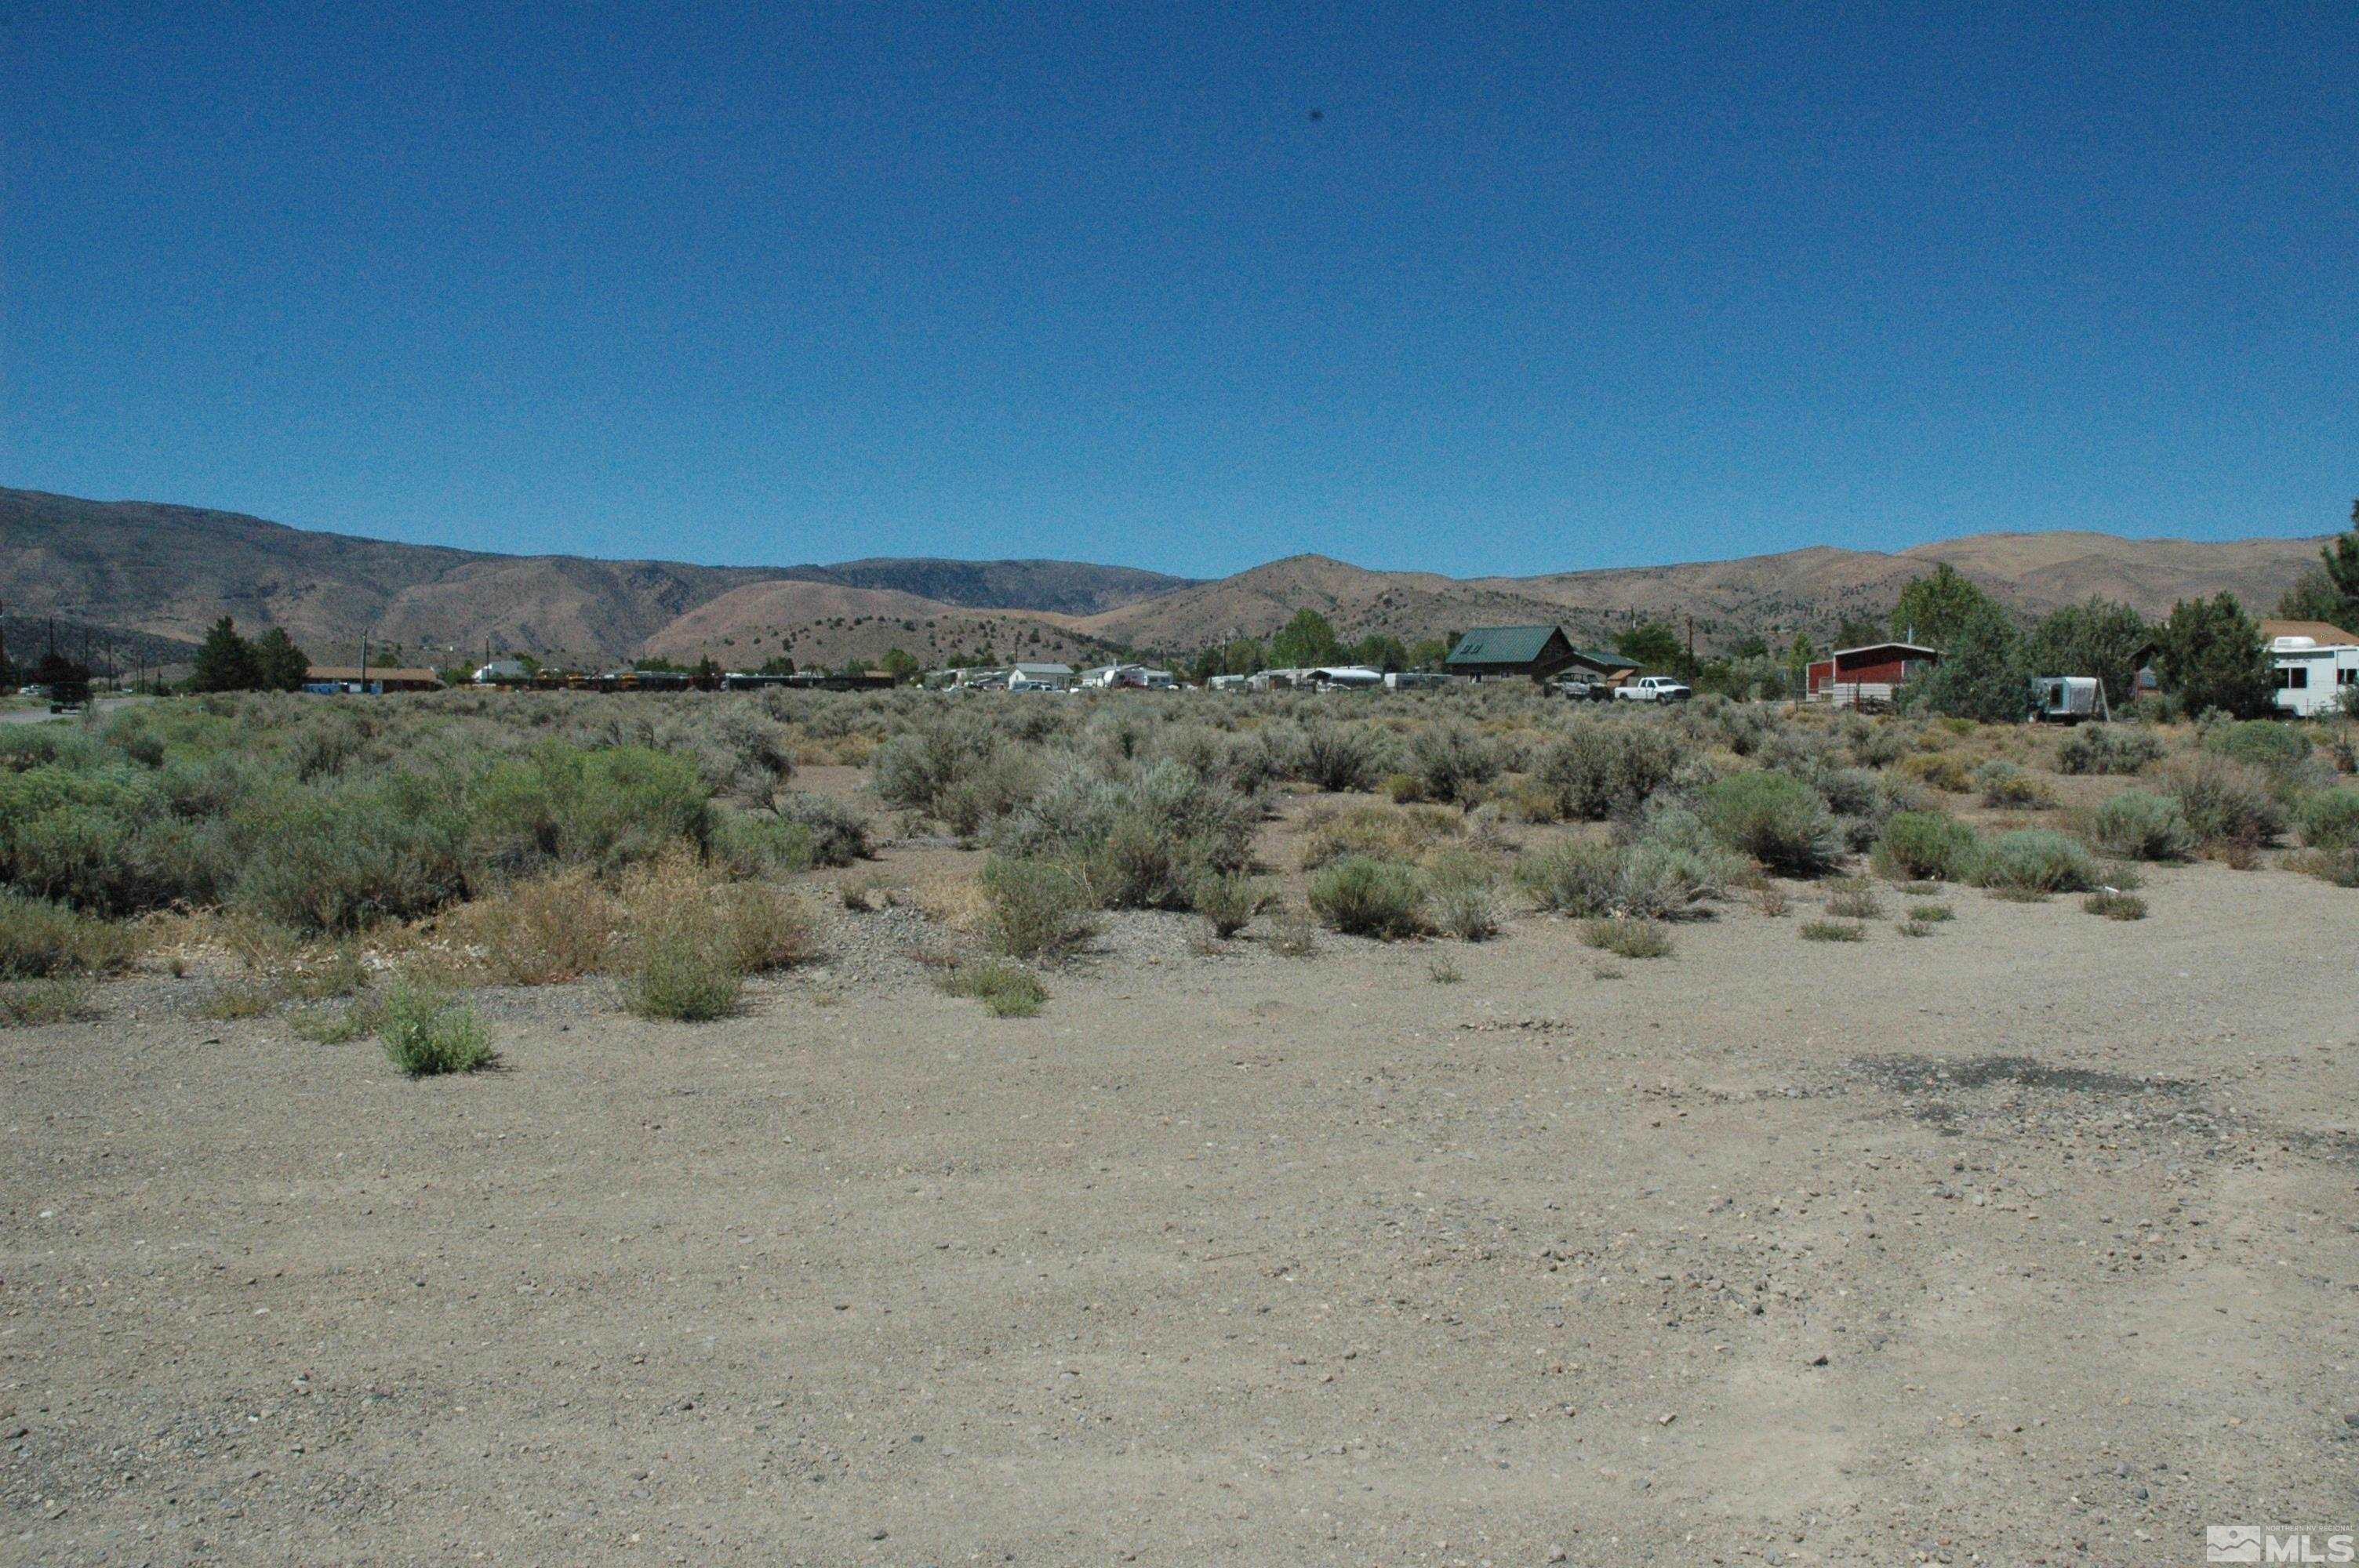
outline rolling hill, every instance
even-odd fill
[[[609,662],[646,654],[754,666],[782,654],[805,665],[877,658],[896,646],[929,664],[983,656],[1098,662],[1125,648],[1179,655],[1240,635],[1267,636],[1302,608],[1319,610],[1348,638],[1382,632],[1410,642],[1486,622],[1561,622],[1580,642],[1604,641],[1638,618],[1694,624],[1700,648],[1804,629],[1822,637],[1846,616],[1881,616],[1908,579],[1946,561],[2027,615],[2097,595],[2161,615],[2177,599],[2226,590],[2264,611],[2316,559],[2319,539],[2134,540],[2089,532],[1988,533],[1891,552],[1823,546],[1723,561],[1476,579],[1370,569],[1319,555],[1291,556],[1219,580],[1193,581],[1132,568],[1050,560],[870,559],[774,568],[496,555],[294,529],[241,514],[144,503],[104,503],[0,489],[0,591],[15,624],[43,614],[186,643],[224,613],[250,631],[281,624],[319,659],[346,656],[362,636],[422,659],[471,656],[488,645],[561,660]]]

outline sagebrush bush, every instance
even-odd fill
[[[2137,773],[2162,757],[2165,747],[2146,729],[2115,724],[2088,724],[2076,727],[2059,746],[2056,762],[2057,772],[2068,774],[2123,774]]]
[[[1971,827],[1940,813],[1904,810],[1887,817],[1872,851],[1871,863],[1876,873],[1896,881],[1953,881],[1962,879],[1971,869],[1978,848],[1978,838]]]
[[[1832,865],[1839,853],[1840,835],[1822,800],[1811,787],[1782,773],[1750,770],[1714,781],[1702,790],[1698,816],[1723,844],[1740,853],[1749,855],[1772,871],[1801,877],[1815,876]]]
[[[447,919],[453,935],[482,951],[484,967],[501,983],[521,986],[560,984],[605,969],[622,923],[622,910],[614,897],[586,869],[578,868],[519,883],[455,909]]]
[[[776,808],[778,818],[787,826],[802,829],[807,844],[808,864],[843,868],[874,854],[865,818],[854,808],[840,801],[808,793],[790,793],[778,799]]]
[[[1973,783],[1986,805],[1998,807],[2027,807],[2049,805],[2053,797],[2047,785],[2035,775],[2016,763],[2001,759],[1991,759],[1973,770]]]
[[[729,1015],[738,1006],[745,976],[734,954],[719,944],[717,929],[711,924],[686,919],[666,921],[634,933],[620,992],[627,1011],[645,1019],[702,1022]]]
[[[0,980],[45,979],[63,975],[102,976],[116,973],[128,967],[136,950],[136,939],[129,928],[84,914],[50,901],[27,898],[0,888]]]
[[[2097,883],[2096,867],[2087,849],[2077,839],[2049,829],[2021,829],[1998,835],[1984,844],[1972,879],[1976,885],[1995,890],[2041,893],[2085,891]]]
[[[1216,936],[1226,939],[1245,929],[1267,896],[1260,881],[1245,873],[1234,871],[1202,873],[1194,890],[1193,903]]]
[[[1610,913],[1620,896],[1621,851],[1613,845],[1565,838],[1519,856],[1514,867],[1514,879],[1540,911],[1586,918]]]
[[[1462,725],[1447,722],[1421,728],[1411,736],[1408,751],[1408,771],[1417,779],[1425,797],[1441,803],[1462,802],[1475,788],[1497,777],[1503,763],[1497,746]]]
[[[820,862],[815,835],[809,826],[779,816],[729,813],[719,816],[712,824],[707,849],[712,862],[733,875],[750,878],[788,874],[807,871]]]
[[[2293,724],[2269,719],[2237,721],[2207,721],[2199,728],[2199,744],[2202,752],[2271,771],[2280,771],[2296,767],[2309,757],[2311,748],[2310,739]]]
[[[2359,849],[2359,788],[2343,787],[2321,791],[2304,799],[2296,809],[2295,819],[2304,845],[2314,849]]]
[[[377,1014],[377,1031],[391,1062],[410,1077],[478,1071],[496,1060],[485,1028],[469,1006],[442,993],[400,979],[388,987]]]
[[[1309,871],[1351,853],[1408,860],[1419,860],[1437,845],[1463,835],[1468,816],[1435,806],[1394,808],[1375,805],[1354,805],[1337,810],[1323,805],[1314,806],[1306,818],[1307,833],[1300,854],[1301,868]]]
[[[1830,883],[1824,908],[1830,915],[1854,920],[1879,919],[1884,911],[1873,884],[1864,878],[1843,878]]]
[[[1301,728],[1287,773],[1328,792],[1355,792],[1369,789],[1384,773],[1389,753],[1379,735],[1361,726],[1315,720]]]
[[[2253,848],[2273,841],[2285,827],[2285,816],[2267,776],[2253,767],[2208,754],[2169,769],[2166,786],[2178,802],[2190,829],[2201,842],[2210,846]]]
[[[1439,858],[1428,873],[1428,892],[1433,923],[1442,932],[1469,942],[1484,940],[1496,934],[1501,921],[1495,873],[1476,856],[1462,851]]]
[[[1064,860],[1015,856],[994,851],[986,860],[980,879],[985,901],[987,936],[996,951],[1026,961],[1062,956],[1086,944],[1096,935],[1095,903],[1083,872]]]
[[[1417,869],[1398,862],[1353,854],[1321,868],[1312,878],[1308,895],[1310,906],[1326,924],[1342,933],[1389,940],[1417,935],[1425,928],[1426,889]]]
[[[1683,758],[1675,736],[1657,722],[1601,719],[1577,720],[1564,736],[1546,748],[1535,767],[1536,782],[1559,818],[1595,820],[1635,808],[1670,779]]]
[[[2145,918],[2148,908],[2143,900],[2132,894],[2115,890],[2101,890],[2091,893],[2084,899],[2082,907],[2089,913],[2117,921],[2134,921]]]
[[[2182,859],[2195,847],[2196,838],[2178,799],[2141,790],[2128,790],[2102,802],[2089,813],[2088,836],[2096,848],[2106,854],[2132,860],[2164,860]]]
[[[1864,925],[1839,920],[1816,920],[1803,923],[1798,929],[1799,935],[1805,940],[1826,942],[1861,942],[1866,939],[1867,933]]]

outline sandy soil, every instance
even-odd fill
[[[1525,917],[1495,943],[1190,952],[1190,921],[1126,916],[1035,1020],[996,1021],[900,973],[843,962],[763,985],[744,1016],[700,1028],[630,1021],[599,985],[484,995],[506,1070],[465,1079],[405,1083],[370,1045],[303,1044],[278,1021],[209,1023],[189,1015],[198,982],[150,978],[110,987],[104,1022],[0,1033],[0,1559],[21,1563],[1322,1563],[2200,1562],[2204,1522],[2359,1523],[2351,1337],[2359,1268],[2352,895],[2304,878],[2198,866],[2155,873],[2143,925],[1962,893],[1936,935],[1819,945],[1749,908],[1681,928],[1673,958],[1603,965],[1566,924]],[[830,912],[846,952],[901,940],[910,911]]]

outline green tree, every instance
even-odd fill
[[[1650,622],[1626,631],[1616,638],[1615,647],[1618,652],[1647,671],[1686,673],[1686,652],[1672,627],[1658,622]]]
[[[1270,648],[1271,662],[1279,668],[1289,668],[1342,663],[1345,654],[1331,623],[1315,611],[1301,609],[1273,639]]]
[[[842,665],[840,673],[847,676],[861,676],[871,673],[872,665],[866,661],[856,657],[847,660]]]
[[[1399,638],[1383,633],[1373,633],[1364,638],[1350,650],[1350,656],[1355,664],[1385,671],[1398,671],[1408,666],[1408,651]]]
[[[1979,624],[1994,613],[2004,619],[2006,613],[1994,599],[1946,563],[1939,565],[1931,574],[1914,579],[1904,588],[1889,620],[1889,635],[1947,652],[1949,642],[1971,626],[1984,636],[1988,627]]]
[[[2140,655],[2154,640],[2143,618],[2130,606],[2093,597],[2081,605],[2062,608],[2039,622],[2026,643],[2026,663],[2031,675],[2098,676],[2102,681],[2109,705],[2120,705],[2132,697]]]
[[[1267,653],[1260,640],[1249,637],[1232,640],[1221,652],[1222,673],[1234,675],[1252,675],[1268,667]]]
[[[1805,691],[1809,665],[1819,658],[1818,651],[1807,633],[1797,633],[1785,655],[1785,664],[1793,689],[1798,692]]]
[[[2359,500],[2354,500],[2352,511],[2353,529],[2330,540],[2321,552],[2320,566],[2310,568],[2280,600],[2277,613],[2285,619],[2323,621],[2351,631],[2359,621]]]
[[[767,675],[788,676],[796,674],[796,665],[793,659],[783,654],[769,657],[761,666],[760,673]]]
[[[257,678],[253,647],[236,633],[233,618],[223,616],[209,630],[195,656],[190,688],[200,693],[252,690]]]
[[[246,645],[253,668],[254,685],[259,689],[290,692],[301,689],[310,669],[309,658],[282,628],[273,627]]]
[[[1439,670],[1445,664],[1453,644],[1450,641],[1435,638],[1426,638],[1412,645],[1408,652],[1409,667],[1420,670]]]
[[[897,646],[887,650],[881,660],[881,669],[898,682],[905,682],[922,673],[922,667],[918,660],[905,650]]]
[[[2274,708],[2274,673],[2257,629],[2233,595],[2223,592],[2211,600],[2184,600],[2175,604],[2170,617],[2158,630],[2157,673],[2165,689],[2178,695],[2187,713],[2197,716],[2216,709],[2239,719],[2265,717]]]
[[[2023,639],[2010,618],[1984,595],[1981,603],[1960,606],[1937,642],[1918,638],[1941,650],[1941,657],[1930,672],[1908,684],[1911,699],[1939,714],[1991,722],[2015,722],[2024,718],[2028,707],[2028,676],[2023,655]]]

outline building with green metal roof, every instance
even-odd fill
[[[1446,670],[1453,675],[1477,679],[1521,676],[1543,682],[1575,662],[1577,654],[1560,625],[1513,625],[1473,628],[1462,633],[1444,662]]]

